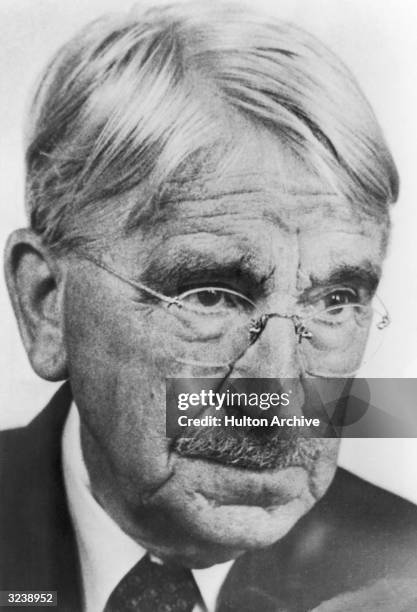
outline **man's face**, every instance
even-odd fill
[[[95,497],[128,533],[160,557],[174,557],[186,564],[200,567],[225,560],[247,549],[266,546],[283,536],[326,490],[334,474],[338,442],[333,439],[301,439],[281,449],[274,468],[258,469],[232,466],[225,455],[221,462],[180,453],[165,434],[165,378],[201,375],[200,371],[176,358],[192,349],[192,337],[179,337],[175,309],[152,299],[87,261],[73,260],[68,272],[65,306],[66,338],[71,384],[81,416],[83,449]],[[152,225],[148,224],[125,238],[111,242],[101,256],[108,264],[125,275],[171,297],[197,287],[226,287],[250,297],[266,311],[291,312],[305,296],[325,296],[335,290],[366,292],[368,269],[379,269],[383,256],[383,231],[374,222],[352,210],[342,197],[328,195],[329,189],[270,136],[249,139],[216,177],[191,184],[164,204]],[[271,319],[261,337],[236,364],[233,376],[287,378],[299,380],[296,395],[302,403],[303,373],[298,357],[296,336],[290,319]],[[351,270],[365,271],[358,275],[352,288]],[[133,192],[123,196],[125,203],[139,194]],[[342,269],[350,269],[350,277],[343,280]],[[339,274],[337,288],[331,277]],[[217,307],[209,301],[206,308]]]

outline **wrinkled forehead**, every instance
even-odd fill
[[[173,283],[172,291],[196,276],[199,282],[203,270],[217,279],[231,276],[242,278],[271,279],[271,286],[290,292],[295,283],[309,284],[318,279],[339,278],[340,270],[371,272],[374,278],[379,276],[385,249],[386,226],[376,218],[370,216],[335,190],[328,179],[282,146],[278,139],[268,138],[252,140],[248,138],[239,147],[225,153],[222,159],[203,161],[197,168],[187,168],[167,184],[161,194],[155,214],[124,242],[127,266],[133,263],[129,273],[136,274],[152,287],[158,280],[161,291],[166,291],[166,278]]]
[[[334,222],[338,220],[360,224],[371,220],[356,209],[344,198],[305,174],[300,173],[298,182],[287,176],[282,178],[273,173],[252,170],[245,172],[225,173],[218,177],[202,177],[182,183],[172,183],[167,187],[161,200],[160,222],[200,219],[205,222],[220,216],[224,218],[247,214],[253,219],[258,218],[272,223],[291,233],[313,229],[326,220]]]
[[[217,280],[224,278],[256,278],[256,284],[269,277],[272,290],[278,287],[284,292],[292,292],[295,283],[307,286],[319,279],[338,278],[342,270],[379,277],[385,251],[388,228],[385,220],[369,214],[335,189],[331,177],[299,157],[279,139],[268,134],[260,137],[249,130],[236,146],[210,154],[205,153],[185,167],[165,184],[147,218],[141,219],[121,241],[106,242],[106,254],[117,268],[164,292],[174,291],[195,276],[200,283],[202,274],[210,274]],[[125,206],[132,211],[142,198],[139,190],[124,196]],[[173,286],[166,287],[168,278]]]
[[[170,181],[166,184],[159,202],[159,221],[163,223],[192,219],[206,223],[217,217],[230,218],[245,215],[252,219],[257,218],[269,221],[292,233],[313,230],[320,226],[324,232],[327,226],[334,228],[335,223],[350,224],[355,231],[361,231],[361,227],[378,227],[387,230],[387,221],[376,214],[372,216],[358,203],[351,202],[336,186],[336,182],[328,169],[315,165],[307,156],[303,158],[281,139],[267,132],[248,129],[230,151],[219,149],[212,154],[206,154],[200,158],[192,160]]]

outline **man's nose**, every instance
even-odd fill
[[[274,313],[266,317],[261,329],[251,345],[247,349],[240,359],[235,363],[233,375],[248,378],[299,378],[301,370],[298,339],[292,319]]]
[[[269,411],[271,417],[276,412],[297,415],[301,414],[305,399],[301,378],[302,368],[300,363],[298,338],[291,318],[276,316],[267,317],[265,325],[255,341],[249,346],[247,350],[235,364],[231,376],[248,379],[273,379],[272,386],[275,390],[279,389],[279,393],[288,393],[291,400],[286,409],[280,408]],[[265,391],[269,391],[270,385],[265,380]]]

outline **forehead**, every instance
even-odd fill
[[[279,137],[263,129],[257,130],[248,124],[240,125],[240,135],[232,148],[223,150],[218,148],[185,166],[178,175],[165,186],[159,202],[158,215],[154,220],[156,224],[174,223],[178,218],[179,222],[208,224],[216,222],[216,218],[225,216],[263,220],[276,224],[290,232],[315,230],[321,224],[346,223],[358,227],[372,221],[361,208],[360,204],[352,205],[342,193],[337,191],[335,178],[322,162],[315,163],[306,155],[304,159]]]
[[[141,261],[158,259],[158,265],[165,260],[173,260],[179,265],[192,255],[203,267],[209,261],[237,260],[265,271],[274,266],[277,259],[289,268],[296,260],[298,266],[328,267],[334,259],[354,265],[364,259],[373,260],[375,266],[379,265],[383,256],[386,228],[354,206],[330,184],[330,180],[318,174],[278,139],[264,132],[256,134],[249,129],[237,146],[214,164],[209,162],[200,164],[198,173],[185,171],[168,184],[162,195],[157,212],[147,224],[134,233],[126,243],[139,252]]]

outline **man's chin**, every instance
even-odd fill
[[[218,506],[213,517],[213,511],[208,509],[209,517],[202,504],[197,512],[188,512],[184,522],[186,527],[181,538],[184,546],[163,547],[155,550],[155,554],[163,559],[171,560],[188,567],[198,569],[207,567],[234,559],[247,552],[268,547],[285,536],[295,524],[309,509],[302,500],[297,499],[280,506],[266,510],[256,506]]]
[[[299,466],[266,470],[262,472],[229,466],[209,460],[174,456],[172,460],[173,475],[158,492],[151,505],[156,509],[164,507],[165,525],[169,525],[170,535],[177,534],[178,538],[174,537],[171,548],[184,563],[194,567],[221,563],[246,551],[266,547],[285,536],[294,525],[314,504],[316,499],[311,490],[311,475],[309,471]],[[324,490],[331,481],[335,468],[329,471]]]

